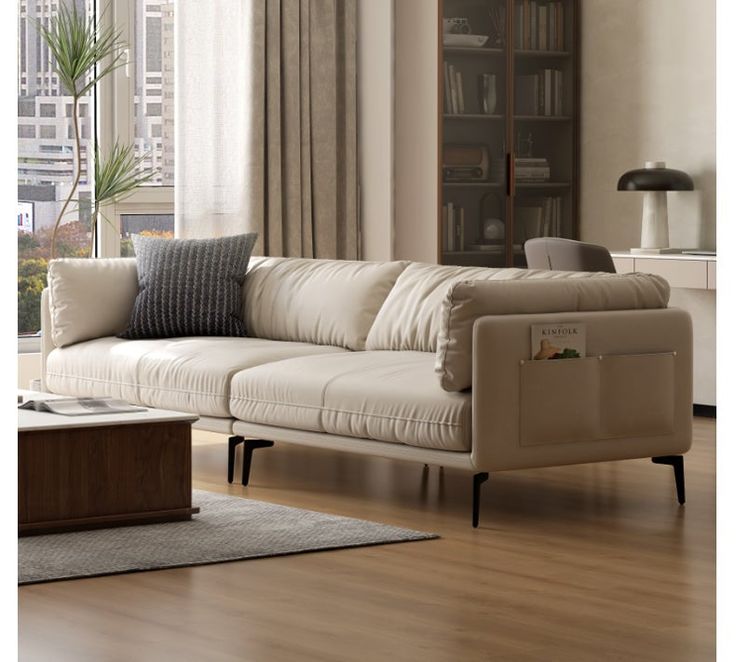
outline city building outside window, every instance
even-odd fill
[[[102,82],[97,91],[81,101],[79,110],[80,120],[82,174],[76,202],[64,217],[57,242],[57,256],[88,257],[90,241],[90,212],[94,197],[93,164],[95,141],[104,154],[117,137],[123,144],[133,144],[135,153],[158,172],[150,183],[104,211],[106,220],[99,225],[95,256],[132,255],[132,235],[137,233],[173,237],[174,134],[172,129],[162,136],[161,125],[174,126],[174,84],[173,33],[175,0],[118,0],[96,6],[95,0],[41,0],[33,4],[19,0],[18,113],[18,331],[21,336],[36,336],[40,328],[40,295],[45,286],[52,228],[71,186],[74,172],[74,134],[71,116],[71,99],[54,74],[52,56],[33,26],[36,20],[47,26],[58,14],[59,5],[74,6],[92,20],[98,20],[120,31],[128,47],[128,63]]]

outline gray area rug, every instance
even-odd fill
[[[190,521],[106,529],[19,538],[19,585],[137,571],[179,567],[343,548],[432,539],[438,535],[356,519],[326,514],[198,490],[193,490],[193,503],[202,510]]]

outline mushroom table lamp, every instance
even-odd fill
[[[637,169],[626,172],[620,177],[617,187],[618,191],[645,191],[644,195],[641,234],[641,248],[631,248],[631,253],[681,253],[681,249],[669,249],[669,238],[666,191],[692,191],[694,187],[691,177],[683,171],[667,168],[664,162],[648,161],[643,169]]]

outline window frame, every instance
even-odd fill
[[[97,143],[102,153],[109,151],[117,138],[122,144],[133,144],[135,139],[135,74],[136,50],[135,27],[135,0],[113,0],[107,11],[99,12],[100,27],[110,27],[116,29],[127,46],[125,55],[127,62],[101,81],[96,92],[97,112]],[[140,186],[127,198],[112,205],[106,205],[101,211],[112,223],[102,221],[98,231],[97,255],[101,257],[120,257],[121,217],[126,214],[174,214],[174,186]]]

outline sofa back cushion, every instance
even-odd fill
[[[527,271],[519,269],[497,269],[478,267],[443,266],[411,262],[401,274],[381,309],[369,333],[366,344],[366,350],[406,350],[435,352],[439,327],[441,303],[450,284],[463,280],[484,279],[498,277],[511,278],[518,272]]]
[[[350,261],[292,258],[254,258],[244,284],[244,317],[248,334],[254,337],[340,346],[353,350],[365,350],[366,338],[378,312],[397,279],[406,266],[407,262],[385,262],[381,263]]]
[[[62,347],[86,340],[118,334],[126,328],[138,291],[136,259],[130,258],[112,258],[98,259],[76,258],[63,258],[50,261],[48,272],[48,284],[51,327],[50,334],[54,346]]]
[[[531,278],[502,282],[497,280],[483,281],[464,281],[455,283],[447,289],[441,307],[440,328],[435,366],[442,388],[448,391],[460,391],[472,386],[472,363],[473,325],[481,316],[648,309],[668,307],[669,285],[662,277],[642,273],[620,274],[577,272],[529,271]]]

